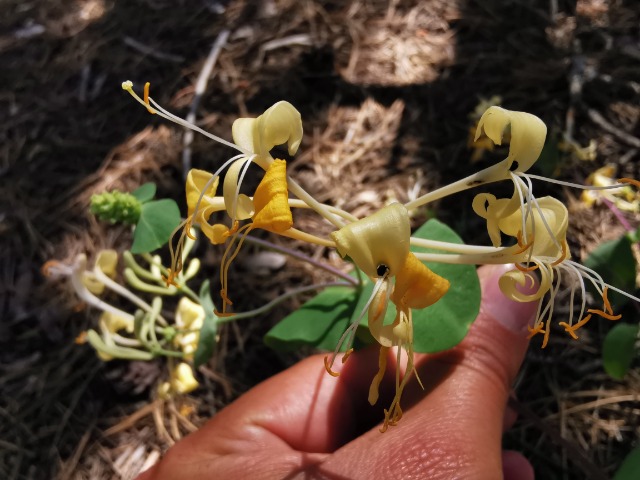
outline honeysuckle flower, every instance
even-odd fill
[[[161,384],[158,389],[158,393],[161,398],[166,399],[170,398],[174,394],[184,394],[189,393],[196,389],[199,385],[194,376],[193,371],[190,365],[184,362],[179,362],[170,372],[170,380]]]
[[[461,253],[454,255],[419,255],[421,259],[435,261],[448,261],[452,263],[514,263],[516,268],[505,273],[499,280],[499,287],[504,294],[513,300],[523,302],[538,301],[538,311],[533,325],[529,327],[530,337],[539,334],[543,334],[542,348],[547,347],[556,298],[562,279],[573,280],[570,284],[570,308],[568,321],[559,323],[572,338],[577,339],[576,331],[583,326],[595,315],[610,320],[617,320],[622,317],[614,313],[608,298],[608,290],[614,290],[636,301],[640,300],[608,284],[594,271],[572,260],[566,238],[568,223],[568,211],[560,201],[551,197],[532,198],[532,203],[524,203],[515,210],[506,207],[513,199],[499,199],[487,194],[480,194],[474,200],[474,209],[481,217],[486,218],[491,237],[498,236],[498,246],[502,244],[501,236],[511,237],[517,243],[513,246],[496,248],[484,252],[474,246],[460,247],[459,251],[468,250],[469,254]],[[591,283],[603,300],[603,309],[587,308],[586,282]],[[578,289],[582,300],[580,311],[576,317],[573,307]],[[519,288],[533,286],[536,273],[538,277],[538,287],[532,292],[523,293]]]
[[[640,196],[628,185],[608,190],[584,190],[581,196],[581,200],[586,206],[590,206],[604,198],[614,204],[618,209],[626,211],[635,212],[640,211]],[[586,184],[598,187],[610,187],[618,185],[615,176],[616,167],[612,165],[608,165],[598,169],[589,175],[586,180]]]
[[[454,183],[428,193],[406,204],[406,209],[412,209],[455,193],[477,186],[510,179],[515,182],[513,173],[523,174],[528,171],[538,158],[544,145],[547,131],[546,125],[537,117],[529,113],[512,111],[496,106],[489,107],[479,120],[474,140],[477,141],[486,136],[496,145],[502,145],[503,139],[509,139],[509,150],[507,158],[498,163]]]
[[[126,317],[109,312],[103,312],[99,320],[99,324],[104,324],[104,326],[109,333],[113,334],[119,332],[120,330],[124,330],[129,333],[133,333],[134,329],[134,322],[130,317]]]
[[[300,114],[291,104],[285,101],[279,101],[257,118],[240,118],[234,121],[232,128],[232,135],[235,143],[243,149],[256,155],[254,161],[265,170],[273,160],[269,152],[276,145],[287,144],[289,155],[295,155],[301,143],[303,134],[302,122]]]
[[[103,273],[111,278],[114,278],[118,260],[118,253],[114,250],[102,250],[96,255],[95,266],[100,269]],[[82,276],[84,284],[90,292],[96,295],[101,295],[105,288],[104,283],[100,282],[91,271],[85,271]]]
[[[184,296],[179,302],[176,311],[175,324],[178,329],[189,331],[185,333],[178,333],[174,338],[174,344],[182,350],[188,358],[193,355],[197,348],[199,339],[199,332],[204,323],[205,316],[205,312],[202,306],[192,301]]]
[[[439,300],[448,290],[449,282],[431,271],[409,251],[410,227],[408,211],[401,204],[394,203],[363,219],[350,223],[331,235],[341,256],[350,257],[361,270],[375,282],[372,294],[361,315],[352,322],[342,336],[331,358],[325,358],[325,367],[331,375],[338,375],[331,370],[336,355],[344,345],[348,350],[343,359],[344,363],[350,353],[356,330],[364,314],[368,313],[369,328],[373,337],[380,345],[379,373],[374,377],[370,388],[369,401],[372,405],[377,402],[379,384],[386,368],[386,359],[391,347],[398,347],[396,368],[400,369],[400,357],[403,349],[407,357],[406,374],[397,383],[395,396],[388,410],[385,410],[385,419],[382,430],[397,423],[402,415],[400,401],[404,387],[415,370],[414,366],[412,308],[425,308]],[[394,322],[388,325],[382,325],[390,301],[396,306],[396,314]]]
[[[191,223],[200,225],[203,232],[213,244],[224,243],[231,238],[223,256],[221,277],[223,305],[222,313],[225,313],[226,305],[231,303],[227,296],[227,274],[229,266],[239,251],[244,239],[253,229],[258,228],[275,233],[282,234],[293,227],[293,218],[289,204],[286,168],[286,161],[278,159],[270,163],[252,198],[245,195],[239,196],[237,187],[232,195],[222,198],[214,196],[219,182],[216,176],[200,170],[190,171],[187,180],[187,191],[188,217],[185,228],[190,228]],[[210,224],[208,220],[211,214],[224,209],[233,211],[231,215],[234,222],[231,228],[221,224]],[[186,230],[179,242],[179,247],[173,256],[172,267],[173,272],[179,271],[180,245],[185,237]],[[252,220],[240,228],[239,221],[250,219]]]

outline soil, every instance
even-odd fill
[[[75,345],[74,338],[96,322],[97,314],[78,302],[64,283],[44,279],[40,267],[50,259],[68,262],[83,251],[91,258],[102,248],[126,249],[132,239],[129,229],[98,222],[88,211],[90,195],[114,189],[129,191],[150,180],[158,184],[158,196],[176,198],[184,212],[183,129],[150,115],[119,88],[122,81],[151,82],[152,96],[163,106],[183,117],[194,103],[196,80],[214,43],[225,29],[229,32],[196,111],[199,126],[228,139],[234,118],[257,115],[282,98],[300,110],[306,130],[302,146],[292,162],[291,175],[318,199],[363,216],[392,199],[402,201],[462,177],[501,158],[503,151],[488,152],[475,163],[467,142],[477,106],[490,98],[509,109],[530,112],[542,118],[549,127],[549,145],[541,173],[581,184],[599,166],[615,164],[618,176],[639,178],[640,134],[640,4],[631,1],[607,0],[562,1],[328,0],[176,0],[3,0],[0,22],[0,256],[1,262],[0,387],[0,478],[132,478],[166,449],[243,392],[312,351],[304,349],[291,356],[274,353],[261,343],[265,331],[309,296],[280,305],[265,317],[222,328],[215,357],[200,372],[202,387],[195,394],[166,403],[155,398],[154,391],[167,370],[162,362],[101,362],[88,345]],[[610,324],[591,325],[578,342],[558,334],[544,351],[534,341],[515,388],[520,419],[504,443],[523,452],[534,464],[538,478],[608,478],[637,441],[640,430],[640,373],[635,367],[623,382],[610,379],[602,369],[601,344]],[[332,278],[291,258],[270,275],[247,275],[250,264],[238,262],[230,273],[238,304],[250,310],[281,294],[285,286],[310,284]],[[583,258],[603,240],[613,238],[624,230],[604,204],[586,208],[575,201],[571,212],[570,245],[574,258]],[[414,217],[414,227],[434,214],[471,243],[487,243],[486,228],[470,208],[472,194],[460,195]],[[229,157],[228,150],[198,135],[191,144],[190,165],[211,170]],[[205,271],[214,276],[221,252],[200,244]],[[341,264],[321,249],[269,237],[271,241]],[[295,219],[301,229],[326,234],[328,226],[310,214]],[[538,196],[549,192],[570,202],[579,194],[539,185]],[[638,213],[627,213],[627,222],[637,227]],[[261,250],[251,245],[242,255],[255,255]]]

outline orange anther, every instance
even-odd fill
[[[235,234],[239,229],[239,223],[237,220],[233,222],[232,228],[222,234],[225,238]]]
[[[638,180],[626,177],[625,177],[617,179],[618,183],[623,183],[630,184],[638,188],[640,188],[640,181],[638,181]]]
[[[56,260],[49,260],[43,264],[41,268],[41,272],[43,276],[48,277],[51,275],[51,269],[53,269],[63,264]]]
[[[170,268],[168,270],[168,276],[161,275],[161,277],[165,282],[167,287],[171,286],[172,285],[176,287],[179,287],[175,280],[176,275],[178,274],[180,270],[174,271]]]
[[[191,226],[192,216],[186,223],[184,227],[184,231],[187,236],[188,237],[192,240],[196,241],[196,237],[191,233],[192,224]]]
[[[541,348],[546,348],[549,339],[550,329],[548,325],[547,324],[547,328],[544,331],[544,336]]]
[[[565,322],[559,322],[559,325],[565,327],[565,331],[568,332],[573,339],[578,340],[578,336],[574,332],[583,326],[591,319],[592,315],[590,314],[584,318],[574,325],[570,325]]]
[[[221,289],[220,291],[220,295],[223,301],[224,305],[233,305],[233,302],[228,298],[227,294],[226,289]],[[224,307],[223,310],[224,312]]]
[[[342,358],[342,363],[344,364],[347,360],[353,351],[354,351],[353,348],[350,348],[349,350],[345,352],[344,356]]]
[[[535,264],[531,267],[524,267],[517,263],[515,263],[516,268],[521,271],[524,272],[530,272],[535,270],[539,267],[537,266],[539,265]]]
[[[81,345],[86,343],[87,333],[86,331],[83,331],[75,338],[74,343],[78,345]]]
[[[608,320],[612,320],[613,321],[621,319],[622,315],[621,314],[615,315],[613,315],[598,309],[588,309],[587,311],[590,313],[596,314]]]
[[[143,100],[147,107],[148,112],[152,114],[157,114],[156,110],[151,107],[149,101],[149,94],[150,82],[146,82],[144,86],[143,95]]]
[[[612,315],[613,315],[613,311],[610,303],[608,299],[608,293],[609,287],[605,286],[603,290],[602,299],[603,297],[604,306],[604,310],[608,313]]]
[[[534,237],[532,234],[532,237],[530,241],[526,244],[524,244],[522,237],[522,232],[518,230],[517,237],[517,243],[521,248],[521,249],[514,252],[515,254],[519,254],[524,252],[533,246],[534,241]]]
[[[555,261],[551,263],[551,267],[553,267],[561,263],[566,259],[567,255],[567,244],[564,240],[561,244],[562,253],[560,257]]]
[[[534,336],[539,333],[545,333],[545,331],[543,328],[543,323],[539,323],[532,328],[531,326],[527,326],[528,332],[529,330],[529,334],[526,338],[530,339]]]
[[[332,376],[334,377],[338,377],[339,375],[340,374],[331,370],[331,366],[328,359],[328,356],[325,356],[324,359],[324,365],[327,372],[328,373]]]

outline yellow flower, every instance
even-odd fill
[[[134,329],[134,323],[132,318],[128,317],[121,316],[110,312],[102,312],[99,322],[104,325],[104,329],[108,332],[112,334],[116,333],[121,330],[125,330],[129,333],[133,333]]]
[[[172,394],[183,394],[190,393],[200,385],[195,378],[191,367],[188,363],[181,362],[171,370],[169,382],[165,382],[159,386],[158,391],[159,396],[164,399],[168,399]]]
[[[189,330],[185,333],[178,333],[174,339],[174,344],[182,349],[188,359],[197,349],[199,338],[199,332],[203,325],[205,317],[205,312],[202,306],[192,301],[186,297],[182,297],[179,302],[177,307],[175,320],[176,326],[179,330]]]
[[[242,118],[235,120],[232,126],[232,135],[235,143],[243,149],[256,155],[255,162],[265,170],[273,159],[269,152],[274,146],[287,143],[289,155],[294,155],[297,151],[301,142],[303,134],[302,122],[300,114],[289,102],[279,101],[257,118]]]
[[[597,273],[576,262],[572,261],[566,239],[568,223],[568,212],[565,206],[555,198],[547,197],[532,199],[532,203],[524,203],[514,211],[500,215],[498,207],[491,209],[492,206],[502,201],[511,202],[511,200],[490,198],[485,193],[474,198],[474,211],[487,220],[492,236],[502,234],[514,238],[517,244],[506,248],[500,253],[485,254],[485,259],[489,264],[491,260],[501,263],[514,263],[516,268],[504,274],[499,281],[499,287],[504,294],[513,300],[523,302],[539,301],[538,311],[533,326],[529,327],[530,337],[537,334],[543,334],[542,348],[547,347],[550,331],[550,324],[554,310],[556,296],[561,282],[564,276],[575,278],[571,284],[570,302],[571,306],[568,322],[558,322],[574,339],[578,338],[575,332],[589,321],[594,314],[609,320],[618,320],[622,316],[614,314],[607,296],[611,286],[605,283]],[[586,298],[585,281],[590,282],[603,299],[603,309],[586,309]],[[583,305],[578,316],[579,321],[574,321],[573,300],[579,287]],[[539,272],[539,286],[534,292],[523,293],[520,288],[534,285],[533,271]],[[484,263],[480,255],[474,258],[479,263]],[[484,209],[479,205],[486,203]]]
[[[628,184],[617,188],[602,190],[584,190],[581,196],[582,202],[588,206],[590,206],[604,198],[612,203],[621,210],[625,211],[636,212],[640,210],[640,197]],[[595,187],[601,187],[610,188],[619,185],[614,176],[617,168],[611,164],[598,169],[588,176],[586,183]]]
[[[355,333],[363,313],[368,312],[369,329],[373,337],[380,345],[379,370],[370,387],[369,402],[375,404],[378,398],[378,389],[386,368],[386,361],[390,348],[394,346],[404,350],[407,356],[406,372],[401,382],[397,383],[395,396],[389,409],[385,411],[385,419],[382,430],[397,423],[402,415],[400,400],[407,382],[414,371],[412,308],[425,308],[439,300],[448,290],[449,282],[431,271],[409,251],[410,233],[409,214],[402,205],[394,203],[367,217],[349,224],[331,235],[342,257],[349,256],[360,269],[372,279],[376,279],[372,294],[361,316],[351,324],[343,334],[331,359],[325,358],[325,366],[331,375],[337,375],[331,369],[337,353],[346,342],[347,350],[343,362],[348,358]],[[396,317],[392,324],[384,326],[383,322],[389,301],[396,305]],[[395,278],[395,285],[390,281]],[[401,368],[398,360],[397,369]]]
[[[94,268],[98,268],[110,278],[114,278],[115,276],[118,259],[118,253],[114,250],[100,250],[97,255]],[[104,283],[97,279],[92,271],[85,271],[82,277],[82,281],[86,288],[92,293],[96,295],[99,295],[103,293],[105,287]]]

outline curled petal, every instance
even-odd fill
[[[564,251],[563,246],[566,242],[566,236],[568,225],[568,211],[565,205],[557,199],[548,196],[538,199],[539,209],[534,207],[526,223],[527,234],[528,238],[535,238],[533,245],[533,255],[538,257],[559,258],[569,254],[568,250]],[[522,217],[527,206],[525,206],[499,220],[499,227],[502,232],[515,238],[522,229]]]
[[[475,196],[472,205],[474,212],[487,220],[487,229],[494,247],[500,247],[502,242],[500,232],[500,227],[499,223],[502,218],[515,212],[519,211],[518,207],[520,206],[519,198],[515,195],[510,199],[497,199],[494,195],[486,193],[482,193]]]
[[[391,300],[397,305],[403,305],[409,308],[418,309],[425,308],[437,302],[448,290],[450,286],[450,282],[446,279],[434,273],[412,253],[409,253],[402,267],[396,275],[396,279],[395,288],[391,296]]]
[[[105,250],[100,250],[96,258],[95,266],[108,276],[112,278],[115,276],[116,269],[118,261],[118,255],[117,251],[110,249]]]
[[[188,209],[188,215],[191,216],[194,214],[197,203],[205,187],[206,187],[206,192],[204,192],[203,201],[205,206],[209,206],[214,199],[217,189],[219,181],[219,177],[216,177],[207,188],[207,184],[211,179],[213,175],[207,171],[195,169],[191,169],[188,174],[186,182],[186,197]],[[201,219],[202,215],[199,215],[197,220],[202,221]]]
[[[221,244],[225,243],[229,236],[231,235],[230,230],[226,225],[222,224],[217,224],[211,225],[207,223],[201,224],[201,229],[205,236],[210,240],[212,244]]]
[[[118,253],[114,250],[101,250],[97,255],[94,268],[98,268],[107,275],[112,278],[114,277],[118,259]],[[84,271],[82,274],[82,282],[89,292],[93,293],[95,295],[101,295],[105,288],[104,284],[99,280],[96,277],[92,271]],[[84,257],[82,269],[86,269],[86,257]]]
[[[244,158],[234,162],[226,173],[223,185],[223,195],[227,212],[232,219],[237,220],[244,220],[251,217],[254,213],[254,204],[250,197],[241,193],[236,197],[240,172],[248,160]]]
[[[132,318],[126,318],[122,316],[109,312],[103,312],[100,317],[99,322],[103,324],[107,330],[111,333],[116,333],[121,330],[125,330],[130,333],[133,333],[134,329],[134,323]]]
[[[499,287],[503,294],[514,301],[523,302],[530,302],[538,300],[544,296],[548,292],[551,287],[552,280],[550,270],[541,267],[540,272],[540,284],[538,290],[533,293],[529,294],[522,293],[517,286],[523,287],[534,285],[534,278],[531,273],[518,270],[517,269],[509,271],[502,275],[499,280]]]
[[[253,223],[254,227],[263,229],[278,233],[284,232],[293,226],[293,220],[291,211],[289,206],[286,170],[286,161],[282,160],[274,160],[269,166],[262,180],[258,186],[254,194],[253,203],[255,207],[255,213],[253,217]]]
[[[289,103],[285,101],[280,101],[268,109],[256,119],[242,118],[235,121],[232,127],[232,135],[235,143],[244,149],[259,156],[255,161],[266,169],[267,164],[262,159],[269,156],[269,152],[274,146],[287,143],[289,155],[293,155],[297,152],[303,136],[303,131],[300,113]]]
[[[543,148],[547,131],[546,125],[537,117],[528,113],[507,110],[497,106],[491,106],[482,116],[479,121],[474,140],[478,140],[483,133],[497,145],[501,145],[506,131],[510,126],[510,147],[506,165],[508,169],[512,169],[512,163],[517,162],[515,169],[520,172],[526,172],[537,160]]]
[[[361,270],[370,277],[379,277],[378,267],[382,265],[389,268],[389,276],[394,276],[402,267],[409,252],[410,232],[410,225],[408,212],[404,206],[397,203],[394,203],[383,208],[372,215],[351,223],[330,235],[335,242],[339,253],[342,257],[349,256]]]

